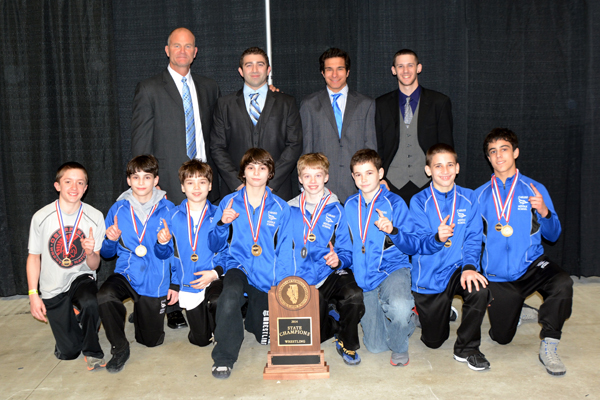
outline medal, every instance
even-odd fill
[[[433,183],[430,183],[430,189],[434,203],[440,223],[442,223],[444,219],[442,217],[441,211],[434,192]],[[453,185],[454,191],[452,207],[452,211],[449,223],[449,225],[452,225],[454,220],[456,208],[457,190],[456,185]],[[444,244],[444,247],[449,248],[452,244],[451,240],[447,240]]]
[[[143,229],[141,235],[139,234],[135,216],[133,208],[130,204],[130,211],[133,224],[139,244],[135,249],[135,254],[139,257],[144,257],[147,253],[147,249],[142,243],[143,239],[144,239],[147,227],[147,224],[151,216],[155,211],[158,205],[159,204],[155,204],[148,215],[147,214],[146,220],[143,225]]]
[[[360,238],[362,242],[362,253],[365,254],[365,244],[371,218],[375,203],[377,199],[381,193],[381,186],[378,191],[373,198],[371,202],[370,207],[368,207],[368,214],[365,226],[363,232],[362,221],[362,197],[360,191],[358,198],[358,216],[359,232]]]
[[[188,227],[188,237],[190,245],[192,250],[191,261],[194,262],[198,261],[199,257],[196,253],[197,244],[198,242],[199,232],[208,208],[208,203],[205,204],[201,213],[200,220],[194,232],[193,225],[193,221],[189,205],[189,202],[186,202],[186,206]]]
[[[513,233],[513,229],[510,225],[506,224],[508,225],[503,226],[501,230],[501,234],[505,237],[510,237]]]
[[[267,193],[266,189],[261,202],[259,217],[256,232],[256,234],[250,213],[248,205],[247,192],[244,187],[244,201],[246,212],[248,219],[254,244],[251,248],[252,256],[260,256],[262,252],[262,248],[257,244],[262,220],[266,201]]]
[[[444,244],[444,247],[448,248],[451,247],[452,243],[452,241],[451,240],[447,240]]]
[[[301,250],[301,256],[302,258],[306,258],[307,254],[307,248],[305,247],[304,246]]]
[[[492,176],[492,193],[497,217],[499,222],[495,225],[495,229],[501,233],[505,237],[510,237],[514,233],[513,229],[509,224],[512,207],[512,203],[516,186],[519,176],[519,170],[517,169],[505,203],[503,205],[495,175]],[[507,224],[503,226],[501,222],[503,217]]]
[[[258,244],[254,244],[251,248],[252,255],[255,256],[260,256],[262,252],[262,248]]]
[[[304,224],[303,226],[304,234],[303,232],[304,249],[306,249],[307,240],[311,242],[315,242],[317,238],[313,231],[316,226],[319,219],[321,215],[331,196],[331,191],[325,196],[324,194],[321,199],[313,211],[312,215],[309,221],[306,215],[306,196],[303,191],[300,198],[300,210],[303,217]],[[304,254],[303,258],[307,257]],[[308,226],[308,232],[306,231]]]
[[[311,232],[308,236],[308,241],[313,242],[316,240],[316,235],[312,233]]]
[[[65,231],[65,226],[63,220],[61,208],[58,200],[56,200],[55,206],[57,211],[58,219],[63,241],[65,258],[62,260],[61,265],[65,267],[69,267],[72,265],[72,261],[69,257],[70,250],[83,214],[82,211],[83,203],[80,205],[73,228],[71,235],[68,239]]]
[[[146,247],[140,244],[140,245],[135,248],[135,253],[138,257],[142,257],[146,255],[147,254],[147,250]]]

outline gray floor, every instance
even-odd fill
[[[123,371],[117,374],[110,374],[103,370],[87,372],[82,356],[75,361],[58,361],[53,354],[54,342],[49,326],[34,320],[29,313],[28,298],[23,296],[0,299],[0,399],[173,399],[199,397],[208,398],[275,399],[318,398],[349,399],[361,398],[476,399],[599,399],[600,381],[598,371],[600,358],[600,278],[576,280],[573,314],[565,327],[558,353],[569,370],[564,377],[549,376],[538,360],[539,324],[532,322],[521,325],[513,342],[505,347],[493,343],[487,334],[490,322],[484,320],[481,350],[491,362],[492,370],[484,372],[475,372],[452,359],[452,349],[457,323],[451,323],[451,338],[438,350],[427,349],[419,340],[420,330],[416,330],[410,342],[410,364],[406,367],[392,367],[389,363],[389,353],[371,354],[361,348],[362,363],[354,368],[344,365],[331,342],[324,343],[325,357],[330,367],[331,379],[306,381],[263,381],[262,371],[266,361],[267,347],[258,345],[248,333],[230,379],[222,381],[211,378],[211,348],[199,348],[187,342],[187,329],[176,331],[167,329],[165,344],[151,350],[133,342],[133,326],[127,323],[127,334],[131,341],[131,357]],[[109,345],[103,330],[100,335],[102,347],[108,352]],[[527,303],[537,306],[542,300],[535,294]],[[456,298],[453,304],[460,309],[460,301]],[[131,312],[132,303],[126,305]]]

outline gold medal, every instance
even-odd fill
[[[67,257],[62,260],[62,266],[67,267],[71,266],[72,262],[70,258]]]
[[[503,226],[501,230],[502,235],[506,237],[510,237],[513,233],[513,229],[510,225],[506,224],[508,225]]]
[[[194,262],[198,261],[199,258],[197,254],[192,254],[191,257],[191,261]]]
[[[140,245],[135,248],[135,253],[138,257],[142,257],[145,256],[147,254],[147,250],[145,246],[141,245]]]
[[[495,226],[495,230],[499,232],[501,232],[501,231],[503,227],[501,223],[497,223]]]
[[[362,253],[365,254],[365,247],[363,244],[362,249]]]
[[[444,244],[444,247],[448,248],[451,247],[452,243],[451,240],[447,240]]]
[[[313,242],[315,242],[316,238],[316,235],[314,233],[310,233],[308,236],[308,241]]]
[[[251,249],[253,256],[260,256],[262,252],[262,248],[258,244],[254,244]]]

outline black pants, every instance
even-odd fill
[[[104,354],[99,343],[98,332],[100,321],[96,296],[98,291],[95,278],[89,274],[79,276],[73,281],[68,291],[60,294],[52,298],[43,300],[46,310],[46,315],[56,342],[55,347],[55,354],[58,359],[65,360],[71,360],[77,358],[82,351],[85,356],[103,358]],[[73,306],[77,307],[80,312],[79,317],[74,314]]]
[[[205,298],[198,306],[192,309],[186,309],[186,313],[190,329],[188,336],[190,343],[203,347],[211,343],[212,336],[215,329],[217,302],[223,288],[223,280],[215,280],[205,290]]]
[[[115,354],[123,352],[129,348],[129,343],[125,334],[125,325],[126,309],[122,302],[130,297],[134,302],[134,317],[135,337],[136,341],[149,347],[158,346],[164,342],[164,320],[166,305],[166,296],[157,298],[139,295],[131,286],[125,277],[120,274],[112,274],[104,283],[98,293],[98,302],[101,319],[108,339],[111,344],[111,353]]]
[[[321,343],[337,334],[338,339],[343,342],[345,348],[349,350],[356,350],[360,348],[358,333],[358,324],[365,312],[365,307],[363,301],[363,291],[356,283],[353,272],[348,269],[342,269],[330,274],[321,287],[319,287],[320,321]],[[340,316],[339,322],[335,321],[332,317],[328,315],[328,308],[329,304],[333,304],[336,308]]]
[[[257,341],[263,345],[269,344],[269,327],[268,294],[250,285],[244,272],[238,269],[228,270],[223,281],[223,290],[219,298],[219,303],[216,314],[215,340],[216,344],[212,352],[212,357],[215,365],[232,367],[237,360],[244,336],[244,323],[241,308],[245,301],[244,292],[248,297],[248,307],[245,322],[245,329],[254,334]]]
[[[491,298],[491,292],[486,288],[479,287],[478,292],[473,284],[471,294],[467,289],[463,289],[460,282],[462,271],[458,268],[452,276],[444,292],[436,294],[427,294],[413,293],[414,298],[422,330],[421,339],[424,344],[431,348],[438,348],[449,338],[449,322],[451,305],[454,296],[459,294],[463,299],[461,323],[457,331],[457,339],[454,345],[454,354],[463,358],[478,352],[481,340],[481,325]]]
[[[489,316],[491,327],[489,333],[491,338],[501,344],[507,344],[511,342],[516,332],[521,311],[525,298],[538,291],[544,300],[539,310],[538,321],[542,326],[540,338],[548,338],[561,339],[562,328],[566,319],[571,316],[573,297],[573,282],[568,273],[563,270],[555,263],[549,260],[544,254],[532,263],[524,275],[512,282],[490,282],[489,288],[494,299],[489,309]]]

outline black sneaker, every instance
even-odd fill
[[[479,352],[469,356],[465,358],[460,357],[455,354],[454,359],[458,361],[463,363],[467,363],[468,367],[473,370],[477,371],[481,371],[490,369],[490,365],[489,361],[485,357],[485,355]]]
[[[123,368],[126,362],[130,356],[130,350],[128,347],[125,351],[115,354],[111,359],[106,365],[106,370],[111,373],[115,373],[120,372]]]
[[[231,368],[226,366],[218,366],[214,365],[212,368],[212,376],[218,379],[226,379],[230,377],[231,372]]]

